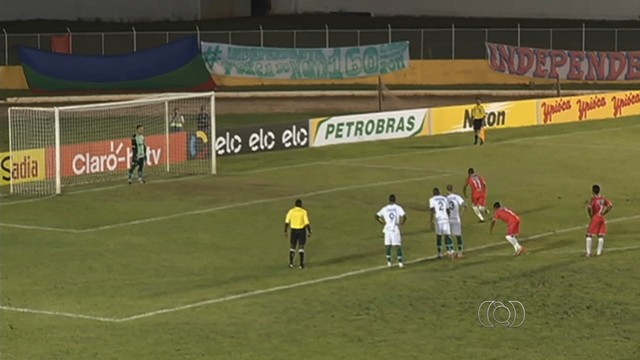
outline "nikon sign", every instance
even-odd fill
[[[365,114],[310,119],[311,136],[312,140],[311,145],[315,147],[330,145],[405,138],[419,136],[428,135],[429,131],[428,120],[427,120],[429,109],[410,110]]]
[[[501,102],[484,104],[486,112],[485,125],[488,129],[530,126],[537,124],[537,119],[536,100],[527,100],[523,101]],[[471,115],[471,110],[474,104],[436,108],[431,110],[431,135],[445,134],[459,132],[469,132],[473,131],[473,118]]]

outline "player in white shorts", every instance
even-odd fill
[[[459,195],[453,192],[453,186],[449,184],[446,186],[447,192],[447,197],[449,208],[449,217],[450,223],[451,235],[456,237],[458,250],[457,256],[462,258],[464,245],[462,234],[462,223],[461,218],[465,211],[467,206],[463,198]]]
[[[389,197],[389,203],[376,213],[375,217],[378,222],[384,225],[383,229],[387,263],[388,267],[392,267],[392,247],[396,247],[397,260],[400,268],[404,268],[402,242],[400,228],[406,221],[407,217],[405,212],[402,207],[397,204],[395,195],[391,194]]]
[[[442,237],[445,237],[445,243],[448,255],[452,257],[456,254],[453,249],[453,243],[450,236],[451,236],[449,214],[449,206],[447,198],[441,195],[439,188],[433,188],[433,195],[429,200],[429,207],[431,211],[431,215],[430,220],[432,229],[435,227],[438,258],[442,258]]]

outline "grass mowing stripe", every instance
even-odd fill
[[[268,203],[304,197],[308,197],[346,191],[374,187],[406,183],[450,176],[450,173],[441,174],[389,181],[362,184],[339,187],[299,194],[270,198],[256,200],[190,211],[154,217],[126,222],[100,226],[86,229],[71,229],[47,227],[17,224],[0,223],[0,227],[19,228],[19,229],[49,231],[72,233],[83,233],[101,231],[117,228],[167,220],[188,216],[204,214],[243,207]]]
[[[341,274],[306,281],[264,289],[256,290],[197,302],[138,314],[121,318],[113,318],[53,311],[42,310],[4,306],[0,305],[0,310],[51,316],[68,317],[78,319],[117,323],[128,322],[159,315],[181,311],[213,304],[246,298],[311,285],[342,279],[380,270],[389,268],[385,265],[345,272]],[[585,225],[571,227],[533,235],[519,240],[523,242],[538,239],[552,235],[570,232],[586,228]],[[474,252],[503,245],[504,246],[509,245],[504,241],[493,243],[471,248],[465,250],[465,253]],[[610,223],[622,222],[631,220],[640,219],[640,213],[639,215],[617,218],[609,220]],[[424,262],[437,259],[435,255],[420,258],[407,262],[407,265]],[[634,250],[640,247],[640,246],[630,246],[621,248],[612,248],[611,250],[621,251]]]
[[[225,173],[228,175],[235,175],[254,174],[320,165],[328,165],[341,162],[349,162],[380,159],[392,157],[398,157],[412,155],[453,151],[470,148],[473,145],[462,145],[445,148],[439,148],[380,155],[342,159],[330,162],[326,161],[308,162],[297,164],[263,168],[259,169]],[[640,125],[632,125],[630,126],[623,126],[604,129],[598,129],[559,134],[544,135],[521,138],[497,142],[490,142],[489,144],[496,145],[526,142],[529,140],[535,140],[553,138],[576,135],[624,130],[640,127]],[[73,195],[94,192],[104,191],[127,186],[125,183],[116,185],[66,192],[65,195]],[[46,200],[56,196],[50,196],[42,198],[4,202],[0,202],[0,206],[8,206],[37,201]],[[165,183],[186,180],[209,175],[195,175],[197,176],[163,179],[151,182],[150,184],[159,183]],[[267,155],[271,153],[266,153],[262,155]]]

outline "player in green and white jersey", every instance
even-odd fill
[[[144,166],[146,159],[146,147],[144,134],[144,127],[141,125],[136,125],[136,132],[132,135],[131,140],[132,157],[131,162],[131,166],[128,173],[128,184],[131,184],[134,170],[138,167],[138,183],[145,183],[144,176]]]

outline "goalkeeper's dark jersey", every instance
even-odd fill
[[[138,159],[145,158],[146,156],[146,148],[144,136],[136,133],[134,133],[131,138],[131,142],[132,154],[133,159]]]

